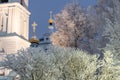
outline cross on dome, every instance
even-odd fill
[[[34,21],[32,25],[34,27],[38,26],[36,25],[38,24]]]
[[[37,24],[35,21],[34,21],[32,25],[33,29],[33,32],[35,32]]]

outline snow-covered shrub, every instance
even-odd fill
[[[95,55],[90,55],[85,52],[71,48],[62,48],[53,46],[49,46],[48,49],[49,50],[45,50],[39,47],[40,48],[30,48],[26,50],[22,50],[17,53],[18,54],[7,55],[6,59],[2,62],[2,66],[6,67],[11,69],[20,75],[22,79],[20,80],[114,80],[119,80],[118,76],[119,72],[117,72],[120,66],[114,66],[112,59],[113,58],[108,56],[110,55],[104,56],[106,57],[102,60],[98,60],[97,56]],[[108,53],[107,51],[106,53]],[[115,71],[116,69],[117,71]]]
[[[98,72],[97,77],[98,75],[97,80],[120,80],[120,67],[118,63],[117,64],[116,60],[113,59],[114,55],[109,51],[105,51],[103,60],[99,60],[98,63]]]
[[[51,46],[48,50],[45,51],[44,49],[40,48],[30,48],[26,50],[22,50],[17,53],[18,54],[7,55],[6,59],[3,62],[3,66],[7,68],[14,69],[12,70],[16,72],[21,76],[22,80],[95,80],[96,65],[96,60],[97,60],[96,56],[93,56],[89,55],[82,51],[73,49],[71,48],[60,48]]]

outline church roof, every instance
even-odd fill
[[[0,32],[0,37],[6,37],[13,36],[17,36],[23,39],[24,39],[24,40],[29,42],[27,39],[22,36],[19,35],[15,33],[9,33],[9,34],[5,32]]]

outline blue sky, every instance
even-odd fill
[[[48,26],[49,12],[52,11],[53,11],[53,15],[55,15],[55,14],[60,12],[64,7],[64,6],[72,1],[73,0],[29,0],[29,10],[31,13],[30,18],[30,22],[29,24],[30,28],[29,32],[30,34],[30,38],[32,34],[32,27],[31,25],[33,22],[34,21],[38,24],[36,32],[37,37],[39,38],[43,37],[43,34],[47,32],[48,32]],[[97,2],[97,0],[78,0],[78,2],[79,2],[81,6],[86,7],[89,5],[95,5]]]

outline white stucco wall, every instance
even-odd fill
[[[9,2],[17,2],[21,3],[21,1],[22,1],[22,5],[27,8],[28,6],[28,0],[13,0],[9,0]]]
[[[19,50],[23,48],[24,49],[28,48],[30,45],[31,44],[27,41],[18,36],[8,36],[4,37],[0,37],[0,39],[1,43],[0,41],[1,45],[0,49],[4,49],[5,53],[15,53]]]
[[[9,33],[15,33],[19,35],[21,35],[25,38],[28,39],[29,29],[29,18],[30,12],[25,8],[17,2],[13,2],[15,3],[8,3],[0,4],[0,25],[3,25],[3,31]]]

